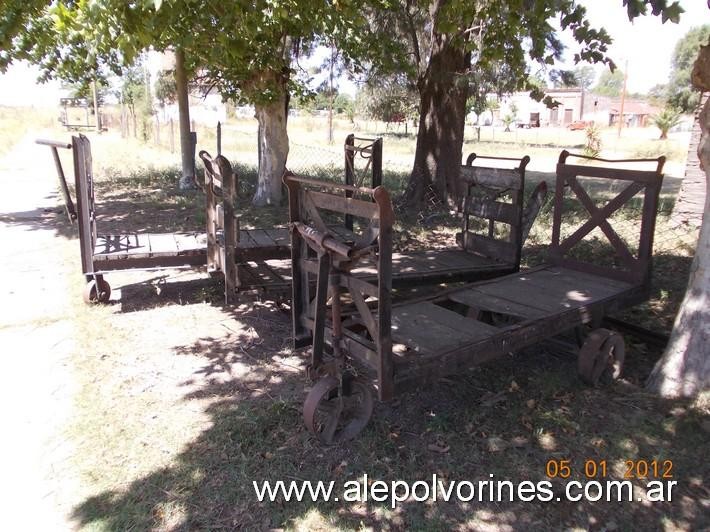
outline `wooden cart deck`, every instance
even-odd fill
[[[392,307],[392,360],[395,367],[395,393],[413,384],[421,384],[423,376],[428,375],[432,380],[442,375],[477,365],[508,351],[512,352],[583,324],[597,321],[608,312],[627,306],[643,299],[647,291],[637,284],[558,266],[543,266],[535,269],[473,284],[432,300],[408,303]]]
[[[394,214],[386,189],[362,190],[361,196],[371,195],[376,204],[360,200],[350,207],[316,194],[317,207],[323,210],[350,209],[378,224],[376,277],[366,280],[356,278],[363,267],[370,275],[369,264],[363,264],[357,249],[317,231],[318,214],[304,206],[317,183],[294,175],[286,178],[290,201],[290,220],[298,230],[294,235],[292,315],[295,347],[311,346],[311,375],[325,375],[322,387],[330,386],[342,363],[337,357],[354,359],[371,372],[380,399],[386,400],[405,390],[428,385],[440,377],[453,374],[575,329],[580,340],[584,334],[581,324],[597,328],[584,341],[578,362],[580,374],[587,382],[596,383],[604,371],[623,363],[623,338],[599,326],[605,314],[642,302],[650,292],[653,236],[665,158],[634,160],[639,163],[654,162],[655,170],[636,170],[568,163],[569,152],[562,151],[557,166],[551,243],[548,248],[548,264],[533,269],[501,276],[398,305],[392,305],[393,273],[404,266],[391,251]],[[619,192],[601,202],[592,200],[587,189],[599,179],[619,184]],[[615,228],[617,210],[628,207],[622,218],[627,225],[632,220],[634,229],[620,235]],[[309,420],[320,399],[309,394],[312,399],[304,408]],[[594,250],[607,249],[606,253],[574,248],[583,241]],[[428,262],[419,257],[407,260],[423,269]],[[343,186],[329,185],[335,198]],[[311,283],[316,283],[315,298],[308,288]],[[436,251],[436,256],[454,257]],[[630,162],[594,159],[601,162]],[[589,157],[573,155],[587,162]]]
[[[206,201],[206,232],[100,234],[97,230],[97,214],[90,142],[85,136],[75,136],[72,141],[77,201],[76,215],[79,227],[82,269],[87,281],[86,301],[109,297],[110,287],[103,277],[104,273],[120,270],[205,266],[212,273],[221,272],[225,280],[225,301],[229,302],[239,289],[284,290],[291,284],[291,236],[288,228],[241,229],[236,211],[237,177],[228,161],[222,156],[213,159],[203,150],[199,155],[205,166],[205,181],[202,185]],[[525,232],[524,221],[532,222],[547,190],[538,186],[528,207],[537,207],[523,211],[524,174],[529,157],[519,159],[483,157],[477,159],[498,159],[506,168],[473,165],[477,155],[471,153],[461,171],[465,190],[462,208],[462,227],[450,249],[393,254],[392,266],[395,283],[434,282],[485,279],[517,271]],[[320,221],[320,228],[341,241],[353,244],[363,236],[353,232],[353,222],[358,213],[350,210],[357,188],[347,185],[343,197],[330,200],[345,205],[340,225]],[[373,280],[378,276],[377,258],[373,256],[359,264],[353,273],[358,279]],[[354,183],[352,140],[349,136],[346,145],[346,181]],[[372,183],[381,182],[381,160],[372,167]],[[380,139],[371,146],[373,160],[379,160]],[[88,286],[93,282],[104,287],[99,292]],[[494,227],[505,228],[500,234]],[[508,168],[513,160],[516,166]]]
[[[483,279],[507,273],[516,270],[513,265],[460,250],[426,250],[392,254],[393,281],[395,285],[410,284],[416,282],[440,282],[470,279],[472,277]],[[238,265],[241,287],[269,291],[290,290],[292,272],[290,260],[276,259],[261,261],[246,261]],[[377,276],[377,266],[375,260],[363,260],[352,272],[355,277],[368,281],[375,280]]]

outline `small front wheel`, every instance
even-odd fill
[[[597,386],[600,380],[609,381],[614,380],[620,377],[623,367],[625,356],[625,347],[623,338],[619,333],[603,328],[599,328],[590,333],[580,349],[578,357],[578,372],[581,378],[590,385]]]
[[[329,375],[318,380],[308,394],[304,404],[303,417],[307,427],[322,443],[329,445],[346,441],[354,438],[362,431],[369,421],[373,410],[373,400],[372,393],[367,383],[359,379],[354,379],[345,383],[341,390],[339,379]]]
[[[97,277],[96,279],[92,279],[85,285],[83,295],[84,302],[88,304],[105,303],[109,301],[111,293],[110,284],[101,277]]]

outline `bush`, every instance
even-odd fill
[[[599,127],[596,124],[592,123],[585,128],[585,139],[584,154],[592,157],[596,157],[600,154],[602,147],[601,132]]]

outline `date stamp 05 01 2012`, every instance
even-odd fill
[[[624,479],[673,479],[673,460],[655,460],[636,459],[624,461]],[[549,459],[545,467],[545,473],[548,478],[557,478],[566,479],[571,477],[574,465],[570,459]],[[580,472],[587,478],[604,478],[608,476],[608,469],[607,460],[603,459],[598,460],[588,459],[583,462]]]

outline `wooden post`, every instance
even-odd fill
[[[96,128],[97,132],[101,133],[101,121],[99,111],[98,93],[97,88],[97,83],[95,77],[92,82],[92,87],[94,108],[96,124]]]
[[[355,160],[354,143],[355,135],[351,133],[346,138],[344,148],[345,180],[345,184],[351,186],[355,184],[354,162]],[[349,231],[353,231],[353,216],[349,214],[345,214],[345,226]],[[345,194],[347,198],[351,198],[353,195],[352,191],[346,191]]]
[[[371,187],[375,188],[382,185],[382,161],[383,139],[380,137],[373,142],[372,161],[372,180]]]
[[[217,155],[221,155],[221,123],[222,122],[218,121],[217,126],[217,130],[216,134],[217,140]]]
[[[392,360],[391,304],[392,276],[392,227],[394,223],[394,215],[389,195],[383,187],[375,190],[374,199],[379,208],[380,228],[378,240],[378,287],[377,318],[378,336],[375,340],[378,356],[378,366],[377,370],[379,399],[385,401],[392,398],[394,393],[394,368]]]
[[[237,276],[237,267],[235,259],[235,252],[238,238],[237,231],[235,211],[236,185],[236,178],[229,162],[223,156],[218,156],[215,161],[220,171],[223,185],[224,240],[224,252],[223,269],[225,281],[225,304],[229,304],[234,298],[239,284]]]

